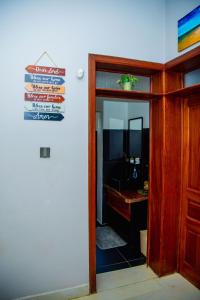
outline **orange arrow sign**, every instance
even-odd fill
[[[27,91],[32,92],[48,93],[59,94],[64,94],[65,92],[65,87],[63,86],[54,85],[44,84],[27,84],[25,87]]]

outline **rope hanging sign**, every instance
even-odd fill
[[[25,84],[26,93],[24,94],[25,106],[24,119],[27,120],[56,121],[61,121],[64,117],[62,113],[64,113],[64,100],[63,94],[65,94],[65,87],[64,85],[65,81],[63,77],[65,76],[65,68],[58,68],[54,61],[46,51],[44,51],[33,65],[29,65],[24,69],[28,72],[24,76],[26,85]],[[53,66],[54,67],[37,65],[44,56],[47,56]]]
[[[54,61],[48,53],[47,51],[44,51],[39,57],[34,64],[35,65],[37,65],[41,59],[45,56],[47,56],[50,62],[52,63],[54,67],[58,67]]]

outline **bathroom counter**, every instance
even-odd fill
[[[104,187],[107,191],[108,192],[114,193],[118,196],[121,197],[121,200],[129,204],[139,202],[146,200],[148,200],[148,195],[142,195],[138,193],[137,192],[137,191],[130,189],[125,189],[121,191],[119,191],[116,189],[108,185],[104,185]]]
[[[137,193],[137,192],[133,190],[129,190],[125,189],[125,190],[119,192],[119,191],[113,188],[108,185],[103,185],[106,193],[107,204],[110,209],[114,211],[127,221],[129,222],[129,226],[130,230],[129,235],[129,241],[136,251],[140,252],[140,230],[143,230],[147,228],[147,204],[148,196],[141,195]]]

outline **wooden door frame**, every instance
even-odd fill
[[[89,127],[88,129],[89,133],[88,142],[88,184],[89,216],[89,285],[90,293],[96,293],[96,219],[96,160],[96,138],[95,134],[96,124],[96,63],[95,59],[93,55],[89,55],[89,63],[88,67],[89,67],[88,73],[89,93],[88,109],[89,113],[88,117],[89,123],[88,122]]]
[[[143,75],[151,76],[147,72],[139,68],[153,69],[157,71],[162,71],[163,65],[161,64],[136,60],[120,58],[91,54],[89,54],[89,108],[88,106],[89,114],[89,136],[88,143],[89,152],[88,163],[89,161],[88,170],[89,171],[88,178],[89,202],[89,273],[90,293],[96,293],[96,139],[95,135],[96,125],[96,72],[99,65],[104,66],[102,65],[107,64],[109,69],[109,63],[115,65],[117,70],[122,66],[130,72],[130,68],[138,68],[138,72],[145,74]],[[151,123],[152,107],[152,100],[149,100],[149,109],[150,125]],[[157,88],[158,83],[161,79],[156,78],[154,86]],[[151,199],[151,183],[150,181],[149,196]],[[151,133],[151,124],[150,126],[150,140],[152,135]],[[152,80],[151,81],[151,90],[153,85]],[[151,247],[148,241],[148,249]],[[150,158],[151,156],[151,146],[150,148]],[[149,170],[151,170],[151,166],[150,164]]]
[[[148,262],[151,268],[160,276],[177,271],[179,235],[180,228],[177,224],[177,217],[179,217],[180,207],[181,174],[177,176],[181,162],[181,143],[174,140],[173,134],[168,134],[172,125],[177,130],[181,128],[181,109],[180,102],[182,97],[186,96],[190,93],[200,91],[200,85],[196,85],[188,88],[183,88],[183,74],[193,70],[200,65],[200,45],[190,51],[164,64],[93,54],[89,54],[88,85],[89,90],[88,113],[89,122],[88,127],[89,136],[88,139],[88,182],[89,228],[89,275],[90,293],[96,292],[96,141],[95,137],[96,119],[95,113],[96,109],[96,71],[112,70],[114,72],[128,73],[135,72],[147,76],[153,72],[151,83],[151,91],[154,93],[160,93],[160,98],[154,99],[150,101],[150,137],[151,141],[150,150],[150,178],[153,171],[154,177],[150,179],[149,195],[148,238]],[[169,167],[174,161],[178,161],[177,169],[172,173]],[[171,151],[170,145],[173,145],[175,151]],[[155,131],[157,123],[159,125],[159,129]],[[156,164],[152,162],[156,160]]]
[[[181,127],[182,142],[181,144],[182,148],[181,155],[181,200],[180,207],[179,228],[179,238],[180,236],[179,242],[178,257],[177,268],[180,273],[181,269],[181,262],[183,254],[183,250],[184,250],[183,246],[185,242],[184,230],[182,227],[184,217],[183,215],[183,211],[185,211],[185,194],[186,178],[185,173],[186,175],[186,167],[188,164],[188,137],[189,133],[188,118],[188,113],[186,115],[185,111],[187,109],[187,104],[188,98],[184,97],[182,100],[181,106],[182,110]],[[184,161],[186,158],[186,162]]]

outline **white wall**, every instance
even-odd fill
[[[103,112],[101,111],[97,111],[96,114],[96,141],[97,145],[96,156],[97,165],[96,166],[97,170],[96,177],[96,186],[97,190],[96,195],[97,193],[96,207],[96,211],[97,221],[101,224],[103,224]],[[103,102],[100,103],[103,104]]]
[[[115,101],[109,101],[107,98],[107,101],[103,101],[103,129],[127,129],[128,127],[127,123],[128,107],[128,102],[122,102],[118,101],[114,102]]]
[[[183,54],[200,45],[200,42],[195,44],[184,50],[180,52],[178,52],[178,20],[185,16],[187,14],[199,5],[200,5],[200,0],[166,0],[166,11],[165,18],[166,38],[166,42],[165,49],[166,53],[165,56],[165,60],[166,62],[178,56]]]
[[[143,128],[149,128],[149,102],[136,102],[134,103],[129,103],[128,106],[128,119],[140,117],[143,117]]]
[[[145,128],[149,128],[149,102],[133,101],[135,102],[118,101],[110,101],[110,99],[102,98],[97,98],[97,105],[96,109],[97,111],[101,111],[103,118],[103,129],[128,129],[128,119],[140,117],[143,117],[143,127]],[[116,120],[116,122],[113,121]]]
[[[160,62],[164,62],[164,0],[123,0],[80,1],[56,0],[0,0],[0,27],[1,45],[0,49],[1,65],[1,107],[0,130],[1,145],[0,154],[0,294],[3,299],[7,299],[81,285],[88,285],[88,192],[87,188],[88,148],[88,119],[87,68],[89,52]],[[65,119],[61,123],[23,121],[24,74],[26,65],[34,63],[43,51],[48,51],[58,66],[67,68],[67,86]],[[39,146],[51,146],[51,159],[39,159]],[[79,67],[84,68],[86,72],[84,80],[78,81],[74,75]]]

